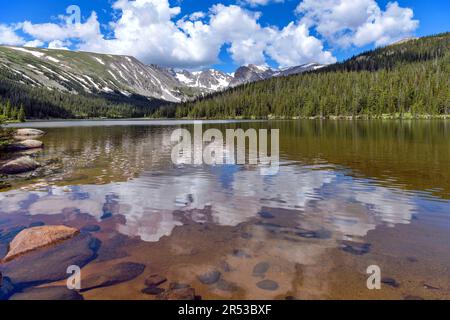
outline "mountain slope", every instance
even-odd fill
[[[0,47],[0,68],[6,70],[15,75],[14,80],[35,87],[43,87],[52,90],[58,90],[71,93],[106,94],[129,97],[133,94],[149,98],[177,102],[182,100],[183,95],[178,89],[179,83],[165,70],[156,66],[147,66],[132,57],[124,56],[119,56],[60,50],[55,50],[15,47]]]
[[[316,70],[324,67],[324,65],[313,63],[279,69],[273,69],[263,66],[257,66],[252,64],[238,68],[234,74],[234,78],[230,83],[230,87],[235,87],[243,84],[269,79],[275,77],[289,76],[290,75],[298,74],[313,70]]]
[[[336,116],[358,116],[362,115],[380,117],[385,114],[415,115],[424,114],[450,114],[450,32],[439,35],[403,42],[361,54],[347,61],[302,74],[275,78],[247,84],[193,101],[161,108],[154,116],[201,118],[229,118],[306,117],[319,116],[323,117]]]
[[[209,69],[201,71],[191,72],[187,70],[175,70],[171,69],[170,71],[174,77],[176,77],[179,82],[188,87],[193,88],[197,88],[200,93],[207,93],[224,90],[224,89],[228,88],[230,83],[233,79],[233,77],[223,72],[213,69]]]

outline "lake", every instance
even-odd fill
[[[193,131],[193,121],[80,121],[30,122],[21,126],[43,129],[47,133],[42,139],[46,147],[34,155],[41,164],[56,159],[60,164],[59,169],[43,176],[14,182],[12,188],[0,193],[0,256],[6,254],[8,244],[16,230],[32,225],[47,224],[62,224],[79,228],[98,241],[95,255],[83,261],[82,279],[109,272],[120,262],[132,262],[145,265],[145,271],[132,279],[108,286],[100,286],[82,293],[85,299],[154,299],[156,295],[142,293],[146,276],[156,274],[168,279],[159,288],[166,290],[176,285],[189,285],[203,299],[450,299],[450,122],[437,120],[423,121],[203,121],[203,129],[280,129],[280,166],[277,175],[262,176],[257,165],[174,165],[171,160],[173,144],[170,140],[173,130],[179,127]],[[16,277],[25,279],[20,287],[65,285],[65,281],[47,276],[32,276],[34,266],[19,258],[15,263]],[[381,272],[381,289],[368,290],[368,266],[378,266]],[[48,259],[49,263],[58,265],[57,258]],[[59,273],[66,260],[62,259]],[[9,276],[7,266],[3,275]]]

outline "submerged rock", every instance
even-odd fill
[[[39,163],[34,160],[30,157],[29,156],[25,156],[8,162],[2,166],[0,168],[0,173],[5,174],[17,174],[34,170],[40,166]]]
[[[149,286],[149,287],[142,289],[141,292],[145,294],[152,295],[158,295],[166,291],[165,290],[165,289],[160,288],[156,286]]]
[[[228,292],[234,292],[238,290],[238,286],[234,283],[226,281],[227,280],[220,279],[217,283],[217,288],[220,290]]]
[[[263,290],[270,291],[274,291],[278,289],[279,287],[278,283],[272,280],[263,280],[257,283],[257,287]]]
[[[145,283],[148,286],[157,286],[167,281],[168,280],[164,277],[157,274],[153,274],[146,278]]]
[[[19,234],[16,235],[9,245],[9,251],[3,261],[7,262],[12,260],[19,256],[32,251],[55,244],[73,237],[80,232],[79,230],[65,226],[39,226],[22,230]]]
[[[83,232],[97,232],[101,230],[101,227],[97,225],[88,225],[84,226],[81,230]]]
[[[341,248],[343,251],[354,255],[364,255],[370,252],[371,244],[365,243],[361,244],[355,243],[350,244],[348,243],[342,245]]]
[[[9,300],[47,300],[51,301],[66,300],[83,300],[83,296],[78,293],[77,291],[68,289],[67,287],[62,286],[52,287],[32,288],[25,290],[22,292],[14,294]]]
[[[382,278],[381,282],[386,285],[396,288],[398,288],[400,285],[396,280],[392,278],[389,278],[385,277],[387,278]]]
[[[270,266],[270,264],[266,262],[261,262],[254,266],[252,274],[254,275],[252,276],[259,277],[264,276],[267,271],[269,270]]]
[[[195,293],[195,289],[190,287],[186,288],[176,289],[173,289],[169,290],[163,293],[158,295],[157,298],[160,300],[195,300],[196,298]]]
[[[221,277],[221,272],[220,272],[216,270],[206,271],[205,273],[198,276],[198,280],[204,284],[209,285],[216,283]]]
[[[106,287],[129,281],[137,277],[143,273],[146,266],[142,264],[130,262],[125,262],[123,263],[119,263],[108,268],[100,273],[89,276],[85,279],[82,280],[81,285],[82,287],[81,292],[83,292],[97,288]]]
[[[0,274],[0,300],[5,300],[9,298],[13,292],[14,291],[14,287],[11,282],[9,278],[3,277],[1,271]]]
[[[77,236],[48,248],[34,251],[26,254],[6,263],[1,266],[4,276],[9,277],[14,286],[20,290],[28,287],[62,280],[68,278],[67,270],[68,266],[75,265],[81,268],[96,258],[98,246],[92,244],[98,241],[89,234],[82,233]]]

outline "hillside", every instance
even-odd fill
[[[161,107],[153,116],[166,117],[213,118],[263,118],[272,117],[283,118],[302,117],[357,116],[362,115],[379,117],[385,114],[414,115],[437,115],[450,113],[450,33],[446,33],[407,41],[364,53],[345,61],[303,74],[269,79],[244,85],[189,102]]]

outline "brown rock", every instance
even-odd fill
[[[55,244],[73,237],[79,233],[79,230],[65,226],[39,226],[22,230],[12,241],[9,245],[9,251],[3,261],[7,262],[12,260],[19,256],[32,251]]]
[[[157,274],[153,274],[148,277],[147,277],[145,281],[145,285],[150,286],[157,286],[167,281],[168,280],[164,277]]]
[[[0,173],[7,174],[16,174],[31,171],[36,169],[40,165],[36,161],[31,158],[27,156],[25,156],[8,162],[2,166],[0,168]]]

